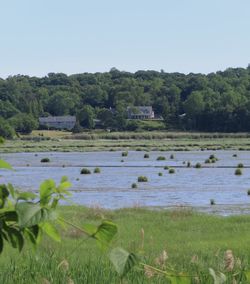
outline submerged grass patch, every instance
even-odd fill
[[[148,178],[145,176],[139,176],[137,180],[139,181],[137,182],[148,182]]]
[[[86,168],[82,168],[80,173],[83,174],[91,174],[91,171],[90,170]]]

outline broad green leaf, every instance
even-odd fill
[[[50,223],[47,222],[43,224],[42,223],[41,227],[45,233],[49,236],[54,240],[58,242],[62,241],[61,240],[61,238],[58,232],[54,226]]]
[[[114,266],[117,273],[122,277],[129,272],[132,268],[138,264],[138,260],[137,256],[133,253],[130,253],[125,250],[121,248],[114,248],[111,252],[109,256],[110,260]]]
[[[167,279],[170,280],[171,284],[190,284],[191,282],[191,278],[187,276],[183,276],[185,275],[181,276],[167,276]]]
[[[5,169],[12,170],[13,169],[11,165],[5,161],[4,160],[0,160],[0,168]]]
[[[97,230],[97,227],[95,225],[91,224],[84,224],[83,227],[84,231],[88,233],[90,236],[91,234],[91,236],[95,234]]]
[[[11,244],[13,248],[18,248],[19,251],[21,251],[23,247],[24,243],[24,240],[22,235],[21,232],[16,229],[12,227],[6,226],[4,226],[4,230],[5,230],[8,236],[8,239]]]
[[[16,192],[12,184],[9,183],[7,186],[12,198],[15,198],[16,194]]]
[[[21,202],[16,204],[16,211],[18,215],[18,221],[19,225],[21,228],[34,226],[40,223],[51,219],[52,215],[51,215],[49,210],[45,208],[41,208],[39,204],[37,204],[29,202]]]
[[[213,277],[214,283],[215,284],[221,284],[225,283],[226,279],[226,277],[223,273],[219,272],[215,272],[212,268],[209,268],[209,272],[212,277]]]
[[[7,222],[16,222],[18,221],[18,217],[16,211],[8,211],[0,213],[0,220]]]
[[[52,195],[56,186],[54,181],[51,179],[46,179],[40,186],[40,190],[39,188],[40,194],[40,201],[41,205],[45,205],[48,204],[51,199],[51,195]]]
[[[54,197],[51,205],[51,208],[54,209],[57,207],[59,201],[59,197],[55,197],[55,199]]]
[[[39,226],[37,225],[35,225],[29,228],[25,228],[24,233],[25,231],[25,233],[28,237],[32,244],[35,245],[37,244],[37,240],[39,232]]]
[[[32,200],[38,197],[37,196],[37,195],[31,192],[21,192],[17,194],[16,199],[19,200]]]
[[[244,274],[248,283],[250,283],[250,271],[244,271]]]
[[[68,180],[67,176],[62,176],[61,181],[61,183],[68,181]]]
[[[72,185],[69,181],[65,181],[61,183],[57,188],[57,192],[62,193],[64,193],[68,195],[71,195],[71,193],[66,190],[72,186]]]
[[[3,249],[3,240],[2,233],[0,230],[0,255],[2,253]]]
[[[109,221],[103,221],[100,225],[96,227],[95,225],[91,224],[85,224],[84,227],[85,232],[87,232],[92,238],[96,239],[97,243],[103,248],[106,248],[109,244],[117,232],[117,225]]]
[[[117,225],[112,222],[108,221],[103,221],[97,228],[95,233],[91,235],[94,239],[95,238],[102,248],[103,248],[107,247],[117,232]]]

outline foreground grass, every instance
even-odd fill
[[[130,251],[143,252],[145,263],[155,265],[155,260],[164,249],[168,255],[167,265],[178,271],[184,271],[190,274],[194,273],[198,266],[200,271],[207,273],[209,267],[223,271],[224,267],[223,261],[225,250],[229,249],[233,251],[235,258],[239,258],[238,265],[245,267],[250,267],[250,216],[242,216],[222,217],[202,214],[186,210],[164,211],[153,211],[137,208],[112,211],[106,211],[99,208],[89,209],[78,207],[62,207],[61,212],[64,217],[77,225],[82,226],[87,223],[97,223],[104,218],[114,221],[118,226],[118,234],[112,246],[120,246]],[[36,252],[26,247],[20,255],[10,249],[6,249],[0,258],[0,283],[108,283],[120,283],[120,280],[109,261],[107,256],[108,252],[103,252],[97,248],[94,242],[90,240],[86,240],[80,232],[73,228],[67,227],[62,232],[62,243],[56,243],[50,240],[44,241]],[[167,283],[165,278],[159,277],[147,279],[142,269],[138,268],[129,273],[123,283]],[[143,227],[144,233],[144,241],[141,231]],[[213,283],[208,280],[203,283]]]

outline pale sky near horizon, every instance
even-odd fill
[[[0,25],[1,29],[0,46],[0,77],[5,78],[10,75],[24,74],[34,76],[44,76],[50,72],[62,72],[67,74],[108,71],[113,67],[122,70],[134,72],[138,70],[162,70],[166,72],[201,73],[207,73],[225,69],[229,67],[246,67],[250,62],[250,0],[244,0],[105,0],[0,0]]]

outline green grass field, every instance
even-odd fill
[[[124,209],[113,211],[106,211],[99,208],[87,209],[83,207],[74,206],[60,208],[61,212],[66,219],[80,226],[87,223],[97,224],[103,219],[110,219],[118,225],[118,233],[112,245],[113,247],[120,246],[128,250],[143,253],[142,262],[158,267],[156,259],[164,249],[168,256],[165,266],[168,268],[191,275],[196,275],[197,271],[203,275],[203,281],[194,283],[213,283],[212,278],[208,276],[208,267],[225,272],[224,261],[224,254],[227,249],[232,249],[235,258],[234,271],[250,268],[250,216],[243,216],[223,217],[201,214],[189,210],[161,211],[152,211],[140,208]],[[7,247],[0,258],[1,271],[0,276],[0,283],[10,284],[17,283],[105,283],[170,283],[162,276],[155,276],[149,279],[144,273],[142,265],[132,270],[122,282],[107,257],[108,251],[104,252],[97,248],[94,240],[86,240],[80,232],[73,228],[68,227],[61,231],[62,243],[56,243],[48,239],[44,240],[36,252],[27,246],[20,255]],[[142,228],[144,232],[144,241],[142,237]],[[225,283],[232,283],[232,279]],[[246,281],[235,283],[249,283]]]
[[[0,145],[0,152],[32,152],[57,151],[68,152],[75,151],[79,152],[88,151],[120,151],[127,150],[150,151],[179,151],[202,150],[218,150],[222,149],[235,150],[250,150],[250,139],[248,133],[241,133],[235,134],[229,133],[225,134],[217,133],[197,133],[175,132],[161,132],[157,131],[147,132],[119,132],[109,133],[101,131],[92,133],[88,132],[76,135],[60,131],[42,131],[33,133],[33,135],[23,136],[19,139],[11,140],[7,140],[5,144]]]

